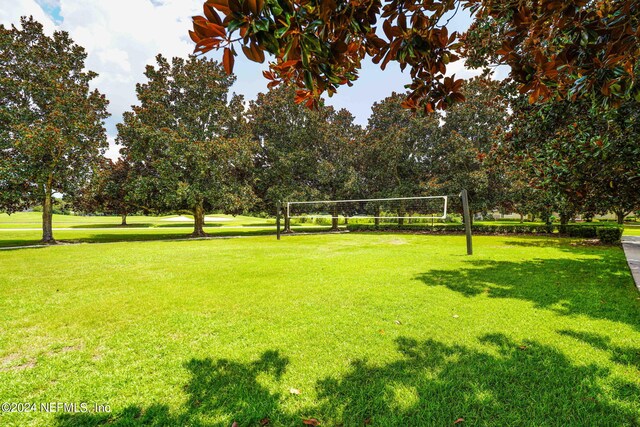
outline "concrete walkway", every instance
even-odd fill
[[[635,282],[637,288],[640,292],[640,236],[623,236],[622,241],[623,248],[627,259],[628,264]]]

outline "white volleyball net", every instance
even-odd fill
[[[285,217],[295,223],[313,223],[320,224],[337,219],[341,222],[375,222],[379,223],[405,221],[409,223],[434,222],[434,220],[443,221],[447,219],[449,203],[449,196],[406,197],[371,199],[335,200],[313,201],[300,201],[286,202],[283,207]]]

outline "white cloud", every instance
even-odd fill
[[[119,154],[120,146],[116,145],[114,136],[108,135],[107,139],[109,143],[109,147],[105,153],[105,156],[114,160],[118,158]]]
[[[155,56],[160,53],[167,57],[186,56],[193,51],[193,45],[189,39],[187,31],[190,27],[191,16],[201,11],[197,2],[189,4],[181,0],[168,0],[154,3],[150,0],[116,0],[104,1],[60,0],[60,14],[63,19],[60,28],[69,32],[74,41],[84,47],[88,53],[86,64],[87,68],[97,72],[99,76],[93,83],[110,101],[109,109],[112,116],[107,122],[108,131],[112,140],[115,135],[115,124],[121,120],[122,113],[136,103],[135,84],[144,80],[143,73],[146,65],[155,63]]]
[[[187,1],[183,0],[36,0],[4,0],[0,13],[0,24],[18,23],[20,15],[31,15],[43,24],[49,34],[55,29],[67,30],[74,41],[85,48],[88,54],[85,67],[100,74],[91,84],[107,96],[110,102],[109,110],[112,115],[105,124],[112,144],[116,134],[115,124],[121,120],[122,113],[136,103],[135,84],[145,80],[143,74],[146,64],[155,64],[155,56],[160,52],[166,57],[180,56],[184,57],[192,53],[194,46],[188,36],[192,15],[202,14],[202,0]],[[401,73],[395,64],[390,64],[387,70],[383,71],[366,59],[360,76],[352,88],[342,87],[336,96],[327,100],[330,105],[351,110],[359,123],[365,124],[373,102],[383,99],[393,91],[404,91],[404,85],[410,82],[409,72]],[[238,80],[231,90],[245,95],[245,99],[253,99],[258,92],[265,91],[267,83],[260,72],[268,66],[251,62],[240,54],[236,59],[235,71]],[[469,77],[478,73],[465,68],[462,60],[448,66],[448,75],[455,73],[457,77]],[[469,16],[462,14],[451,22],[455,29],[464,30],[471,20]],[[222,54],[218,52],[213,52],[207,56],[220,60]],[[109,155],[117,154],[117,148],[111,147]]]
[[[48,35],[57,29],[68,31],[73,40],[86,49],[88,56],[85,64],[87,68],[100,74],[91,84],[107,96],[110,102],[109,109],[112,115],[106,122],[111,144],[116,134],[115,124],[121,120],[122,113],[136,103],[135,88],[136,83],[144,80],[143,73],[146,65],[155,63],[155,56],[160,53],[167,57],[180,56],[185,57],[194,50],[187,32],[191,25],[191,16],[202,13],[202,3],[198,1],[168,0],[38,0],[42,7],[35,0],[6,0],[0,12],[0,24],[18,24],[20,16],[30,15],[43,24]],[[117,149],[111,148],[109,154],[117,153]],[[58,17],[62,20],[57,25],[54,19]]]
[[[34,0],[12,0],[10,1],[5,1],[0,10],[0,23],[6,26],[10,26],[12,23],[19,27],[20,16],[33,16],[35,20],[43,24],[45,32],[48,34],[54,33],[55,25],[53,21]]]

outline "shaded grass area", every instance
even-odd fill
[[[120,216],[94,216],[64,215],[54,214],[53,219],[53,228],[97,228],[120,227],[121,221]],[[0,228],[28,228],[41,229],[42,214],[37,212],[20,212],[9,215],[0,213]],[[193,222],[176,222],[167,220],[178,215],[168,215],[164,216],[127,216],[127,227],[193,227]],[[206,216],[223,220],[219,222],[210,221],[206,224],[211,227],[224,226],[242,226],[246,225],[259,226],[271,226],[275,225],[275,220],[245,216],[237,216],[217,214],[211,214]],[[193,215],[182,215],[191,219]]]
[[[170,228],[157,228],[145,229],[127,228],[90,230],[86,229],[68,230],[54,230],[54,235],[60,245],[83,243],[101,243],[168,240],[182,240],[191,238],[192,228],[176,227]],[[228,237],[257,236],[270,235],[275,240],[275,231],[273,227],[248,226],[244,227],[207,227],[203,228],[210,238]],[[9,248],[36,245],[40,244],[41,235],[39,231],[23,230],[0,231],[0,248]],[[309,226],[307,227],[292,227],[297,233],[309,233],[326,231],[326,227],[319,227]]]
[[[476,237],[474,257],[464,256],[464,236],[359,234],[286,236],[279,242],[270,236],[239,239],[67,246],[0,252],[0,264],[0,345],[0,401],[109,403],[110,414],[1,414],[0,425],[174,425],[253,426],[267,418],[271,425],[299,426],[307,418],[316,418],[324,425],[451,425],[461,417],[466,425],[638,425],[640,421],[640,300],[619,247],[581,246],[570,240],[529,237]]]
[[[120,226],[120,218],[113,216],[92,216],[88,217],[68,215],[54,215],[54,237],[60,244],[81,243],[98,243],[184,239],[189,238],[193,228],[193,223],[165,221],[172,216],[160,217],[136,216],[128,217],[128,226]],[[24,212],[11,215],[0,214],[0,248],[38,245],[41,239],[40,214],[35,212]],[[225,220],[220,222],[210,221],[206,223],[205,231],[213,237],[251,236],[275,234],[275,220],[243,216],[217,215],[209,216]],[[299,232],[323,231],[329,227],[307,226],[292,228]]]

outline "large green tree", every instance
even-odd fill
[[[323,119],[317,111],[311,111],[293,103],[294,91],[286,86],[258,94],[256,100],[250,102],[248,114],[250,128],[255,140],[259,142],[260,147],[256,160],[256,191],[263,203],[263,210],[272,210],[278,201],[311,200],[320,198],[316,182],[317,158],[314,147],[322,145],[323,135]]]
[[[471,212],[485,212],[497,207],[503,195],[506,183],[502,164],[490,161],[489,155],[498,143],[507,124],[509,100],[505,93],[504,84],[482,75],[467,81],[461,89],[467,99],[465,103],[454,105],[442,117],[442,124],[439,134],[431,143],[432,165],[430,169],[434,182],[441,193],[456,194],[462,189],[468,190]]]
[[[400,106],[404,98],[403,94],[393,93],[392,95],[374,104],[367,125],[365,137],[360,140],[356,158],[356,163],[359,176],[359,185],[362,198],[387,198],[416,196],[433,194],[430,171],[432,159],[430,151],[433,140],[439,133],[439,118],[435,115],[413,114]],[[406,205],[402,202],[390,202],[386,204],[375,204],[372,209],[390,211],[401,217],[408,213]],[[381,212],[367,212],[379,216]],[[399,222],[404,223],[402,217]]]
[[[43,206],[43,243],[55,243],[52,228],[52,199],[54,192],[71,195],[82,187],[91,171],[91,167],[108,146],[103,122],[107,115],[107,99],[96,90],[90,91],[89,83],[98,74],[85,70],[84,63],[87,56],[83,48],[74,43],[66,32],[56,31],[51,37],[44,35],[42,25],[30,18],[21,18],[21,28],[0,26],[0,210],[10,213],[39,204]]]
[[[472,79],[461,88],[467,97],[467,103],[452,106],[446,114],[413,114],[400,106],[405,95],[394,94],[373,106],[367,129],[366,138],[361,141],[357,162],[362,184],[369,197],[394,197],[418,195],[457,194],[463,189],[468,189],[472,210],[482,212],[497,206],[504,183],[503,174],[497,164],[488,161],[488,155],[498,140],[498,136],[506,123],[508,101],[501,93],[501,84],[484,77]]]
[[[527,177],[531,186],[546,191],[548,199],[553,200],[553,208],[561,214],[561,222],[566,223],[573,214],[583,213],[589,216],[595,213],[616,212],[619,222],[640,204],[640,147],[638,143],[640,136],[639,114],[640,104],[632,100],[625,102],[617,110],[595,109],[590,103],[561,101],[538,106],[529,106],[524,99],[514,105],[514,113],[511,119],[512,127],[506,138],[503,159]]]
[[[402,0],[322,1],[294,0],[207,0],[204,4],[204,16],[194,16],[191,36],[199,53],[222,48],[225,67],[231,72],[237,46],[250,59],[263,63],[266,53],[276,57],[265,74],[271,86],[290,81],[298,86],[298,101],[313,107],[322,93],[332,94],[342,85],[350,85],[356,80],[364,58],[369,57],[383,68],[391,61],[397,62],[403,70],[409,68],[412,80],[406,108],[429,110],[447,107],[463,100],[461,81],[445,76],[448,64],[466,56],[474,66],[488,61],[511,66],[510,78],[519,84],[522,91],[528,93],[532,102],[557,97],[588,97],[605,103],[610,99],[615,104],[640,92],[632,71],[640,54],[639,8],[636,0],[579,0],[569,1],[547,0],[434,0],[412,1]],[[469,10],[475,20],[466,35],[449,31],[450,17],[461,8]]]
[[[98,212],[119,215],[122,227],[127,225],[127,215],[137,209],[130,196],[133,177],[130,161],[126,158],[120,158],[114,161],[104,156],[95,168],[90,180],[74,199],[75,209],[81,212],[90,213]]]
[[[148,81],[136,87],[139,105],[133,106],[133,111],[125,113],[123,123],[118,125],[118,141],[123,147],[122,153],[131,161],[134,176],[132,197],[141,208],[158,212],[174,212],[178,210],[190,210],[194,216],[194,236],[204,236],[204,213],[212,210],[236,214],[248,209],[256,202],[251,185],[251,169],[256,145],[246,135],[241,99],[235,96],[227,102],[228,90],[235,78],[227,75],[217,62],[193,57],[187,59],[173,58],[170,62],[158,54],[156,66],[147,66],[145,73]]]
[[[400,197],[418,195],[431,190],[429,183],[430,178],[429,173],[432,161],[430,149],[434,139],[439,132],[439,120],[437,116],[414,115],[402,108],[403,94],[395,93],[372,106],[372,113],[368,121],[366,137],[361,142],[359,168],[366,194],[374,198],[391,197]]]
[[[337,199],[349,198],[354,194],[357,181],[353,159],[355,149],[362,132],[360,126],[354,124],[354,117],[346,110],[335,111],[332,107],[321,105],[315,112],[294,103],[294,89],[281,87],[259,95],[255,101],[251,102],[249,112],[249,124],[255,139],[260,142],[260,149],[256,161],[256,192],[261,197],[264,209],[268,211],[273,209],[278,201]],[[334,227],[338,227],[335,220]]]

